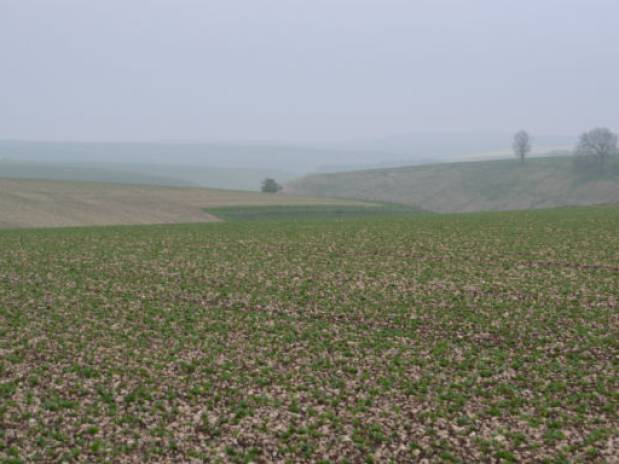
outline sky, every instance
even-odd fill
[[[571,135],[599,125],[619,129],[619,0],[0,0],[0,138],[34,140],[124,141],[175,140],[233,142],[263,141],[288,143],[363,140],[417,132],[510,133],[523,127],[535,133]]]

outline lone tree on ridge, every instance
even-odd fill
[[[513,149],[516,156],[520,159],[522,164],[524,163],[526,157],[530,152],[532,148],[531,143],[531,138],[529,134],[525,130],[521,130],[514,135],[513,145]]]

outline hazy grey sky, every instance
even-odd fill
[[[270,140],[289,141],[362,139],[406,132],[429,131],[510,131],[523,127],[539,133],[571,134],[599,124],[619,128],[619,0],[0,0],[0,138],[104,140]]]

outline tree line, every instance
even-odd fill
[[[582,167],[591,166],[605,166],[610,158],[615,155],[619,154],[618,145],[618,135],[607,128],[598,127],[590,130],[581,135],[574,149],[574,154],[577,165]],[[520,130],[514,135],[513,144],[512,143],[514,154],[523,164],[526,158],[532,150],[532,139],[528,132],[524,130]]]

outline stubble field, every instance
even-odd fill
[[[616,462],[619,451],[619,207],[599,207],[511,213],[296,221],[259,221],[186,225],[0,231],[0,462],[516,462]]]

